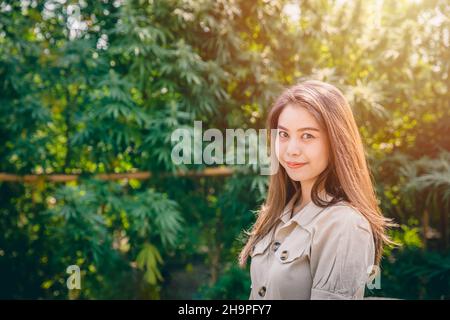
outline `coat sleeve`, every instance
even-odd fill
[[[374,263],[375,250],[373,238],[369,222],[358,211],[351,207],[345,206],[337,206],[331,210],[327,216],[317,228],[312,241],[310,266],[313,279],[311,294],[311,300],[346,299],[359,299],[364,295],[364,288]]]

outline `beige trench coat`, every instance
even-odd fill
[[[315,205],[312,201],[291,217],[292,198],[279,218],[279,224],[252,248],[250,271],[252,285],[249,299],[349,299],[362,299],[364,295],[365,285],[368,281],[374,263],[375,249],[371,228],[366,218],[346,202],[342,201],[328,208],[322,208]],[[332,196],[326,195],[325,199],[330,200]]]

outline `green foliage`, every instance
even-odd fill
[[[408,247],[400,251],[393,253],[383,264],[381,278],[381,289],[365,290],[368,296],[386,297],[404,299],[449,299],[450,281],[450,262],[449,257],[435,252],[424,251],[415,247]]]
[[[283,87],[310,77],[333,83],[343,91],[353,109],[369,158],[383,212],[403,225],[391,235],[406,248],[386,252],[389,257],[384,263],[389,285],[383,293],[397,297],[448,297],[448,241],[450,120],[448,29],[450,7],[447,1],[346,1],[164,1],[0,1],[0,172],[23,174],[81,174],[80,181],[60,184],[41,180],[34,184],[0,182],[0,263],[1,298],[148,298],[171,297],[168,287],[173,273],[195,263],[206,268],[209,281],[197,295],[206,298],[248,298],[248,271],[234,269],[241,245],[242,231],[254,223],[254,212],[264,199],[268,181],[254,165],[232,166],[236,173],[229,177],[175,178],[167,175],[179,170],[202,170],[207,166],[199,164],[176,166],[171,160],[171,133],[178,128],[192,129],[194,119],[203,121],[203,128],[218,128],[222,133],[228,128],[263,129],[268,109]],[[153,172],[150,181],[123,180],[115,184],[91,179],[92,174],[143,171]],[[78,293],[67,293],[65,268],[73,263],[81,266],[83,289]],[[418,224],[427,216],[435,238],[429,240]],[[300,16],[286,14],[286,4],[299,8]]]
[[[158,250],[156,247],[150,244],[146,243],[139,253],[136,261],[137,265],[140,269],[145,270],[144,279],[145,277],[146,281],[152,285],[156,285],[157,281],[162,281],[163,279],[160,272],[157,264],[163,263],[162,259]]]
[[[388,233],[391,239],[401,247],[412,248],[423,248],[423,243],[420,237],[419,228],[417,228],[418,221],[414,219],[410,219],[407,226],[402,224],[398,229],[391,230],[390,229]],[[392,252],[393,248],[390,246],[386,246],[384,250],[386,256],[390,256]]]
[[[201,299],[231,299],[246,300],[249,298],[250,288],[250,284],[251,282],[249,277],[248,272],[237,267],[233,266],[225,270],[223,274],[213,286],[205,285],[199,289],[199,292],[196,298]]]

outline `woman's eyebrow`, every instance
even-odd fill
[[[302,127],[304,128],[300,128],[296,131],[307,131],[307,130],[311,131],[315,131],[320,132],[320,130],[316,128],[312,127]],[[280,125],[278,125],[278,128],[286,131],[290,131],[288,129]]]

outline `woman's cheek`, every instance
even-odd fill
[[[283,159],[281,158],[282,152],[282,144],[278,138],[275,141],[275,153],[278,160],[280,161]]]
[[[317,168],[321,170],[325,168],[327,166],[328,162],[328,154],[327,149],[321,146],[319,147],[318,147],[315,153],[315,161]]]

